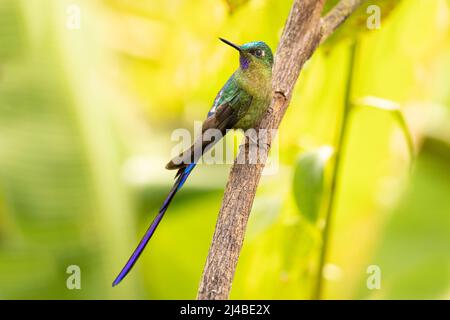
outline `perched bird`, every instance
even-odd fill
[[[239,67],[228,80],[218,94],[202,126],[202,134],[191,147],[172,160],[166,165],[166,169],[173,170],[177,169],[176,180],[173,186],[155,218],[126,264],[113,282],[113,286],[119,284],[132,268],[147,244],[161,220],[174,196],[179,191],[194,168],[201,155],[218,142],[212,139],[203,139],[203,134],[210,129],[215,129],[220,131],[223,137],[229,129],[241,129],[246,130],[255,127],[269,107],[271,95],[271,86],[273,55],[269,46],[262,41],[250,42],[240,46],[221,38],[220,40],[237,50],[239,54]]]

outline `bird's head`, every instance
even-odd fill
[[[253,66],[254,67],[262,67],[271,69],[273,64],[273,55],[272,51],[268,45],[264,42],[260,41],[250,42],[244,44],[240,46],[222,38],[218,38],[223,42],[239,51],[240,55],[240,67],[242,70],[246,70]]]

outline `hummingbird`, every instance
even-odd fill
[[[222,137],[231,129],[239,129],[246,130],[254,128],[259,122],[269,107],[271,97],[272,69],[274,60],[272,51],[266,43],[261,41],[248,42],[240,46],[222,38],[219,39],[239,52],[239,66],[227,81],[217,95],[212,106],[207,115],[206,119],[202,125],[202,133],[190,147],[168,163],[165,169],[172,170],[178,170],[175,176],[175,182],[168,194],[159,211],[131,256],[113,283],[113,287],[121,282],[133,267],[149,241],[163,217],[176,193],[180,190],[195,167],[200,157],[221,139],[203,139],[204,133],[211,129],[220,131]]]

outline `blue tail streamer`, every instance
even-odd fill
[[[165,200],[158,213],[144,235],[140,242],[127,262],[119,274],[114,281],[112,285],[113,287],[119,284],[125,277],[130,271],[133,267],[157,228],[174,196],[179,191],[186,181],[196,164],[197,163],[192,163],[182,170],[178,176],[176,181]]]

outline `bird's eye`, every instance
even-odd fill
[[[254,52],[254,54],[256,57],[260,57],[264,56],[264,51],[260,49],[256,49]]]

